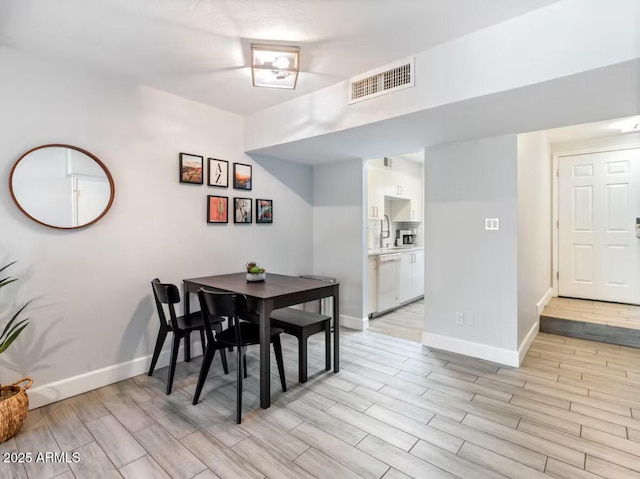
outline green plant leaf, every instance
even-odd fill
[[[12,283],[18,280],[18,278],[15,278],[7,277],[0,280],[0,288]]]
[[[6,337],[10,336],[14,331],[18,329],[24,324],[26,326],[28,323],[28,319],[30,318],[25,318],[27,319],[22,320],[17,323],[7,332],[7,336],[3,339],[3,337],[0,337],[0,342],[6,340]]]
[[[1,268],[0,267],[0,272],[1,272],[8,268],[14,264],[18,262],[16,261],[14,261],[12,262]]]
[[[12,318],[8,323],[1,334],[0,335],[0,339],[1,339],[7,335],[12,325],[23,310],[29,305],[31,301],[29,301],[21,308],[16,312]]]
[[[4,352],[26,327],[29,324],[24,324],[10,336],[4,341],[0,344],[0,354]]]

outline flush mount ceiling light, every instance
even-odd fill
[[[286,89],[295,89],[299,71],[299,57],[300,51],[299,47],[274,45],[251,44],[252,56],[252,72],[253,86]]]
[[[621,133],[623,134],[628,133],[636,133],[640,132],[640,119],[636,119],[622,127],[621,129]]]

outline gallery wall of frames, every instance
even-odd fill
[[[255,224],[273,224],[273,200],[240,196],[231,198],[232,205],[228,196],[214,195],[207,195],[207,222],[213,224],[228,224],[230,213],[235,224],[252,224],[255,217]],[[219,159],[207,158],[207,185],[211,187],[224,188],[229,188],[230,181],[234,190],[251,191],[253,182],[252,165],[233,162],[231,170],[228,161]],[[179,175],[180,183],[202,185],[204,181],[205,164],[203,156],[186,153],[179,153]]]

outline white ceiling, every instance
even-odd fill
[[[248,114],[323,87],[426,49],[440,43],[553,3],[558,0],[200,0],[1,0],[0,5],[0,44],[129,78],[135,83],[149,86],[240,114]],[[249,46],[251,42],[288,44],[302,47],[301,72],[296,91],[252,88],[249,67]]]

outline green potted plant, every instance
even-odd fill
[[[248,262],[246,265],[246,277],[247,281],[253,282],[258,281],[264,281],[266,278],[266,272],[264,268],[259,266],[256,262]]]
[[[31,386],[33,382],[31,378],[23,378],[23,379],[11,385],[5,386],[0,386],[0,444],[6,441],[15,435],[22,425],[28,414],[28,397],[25,391]],[[25,303],[11,318],[3,327],[3,321],[0,320],[0,354],[4,353],[25,329],[29,323],[28,319],[20,319],[19,317],[29,303]],[[19,279],[8,276],[0,279],[0,290]],[[15,263],[16,262],[12,262],[0,269],[0,274]],[[19,386],[22,382],[27,382],[26,387]]]

